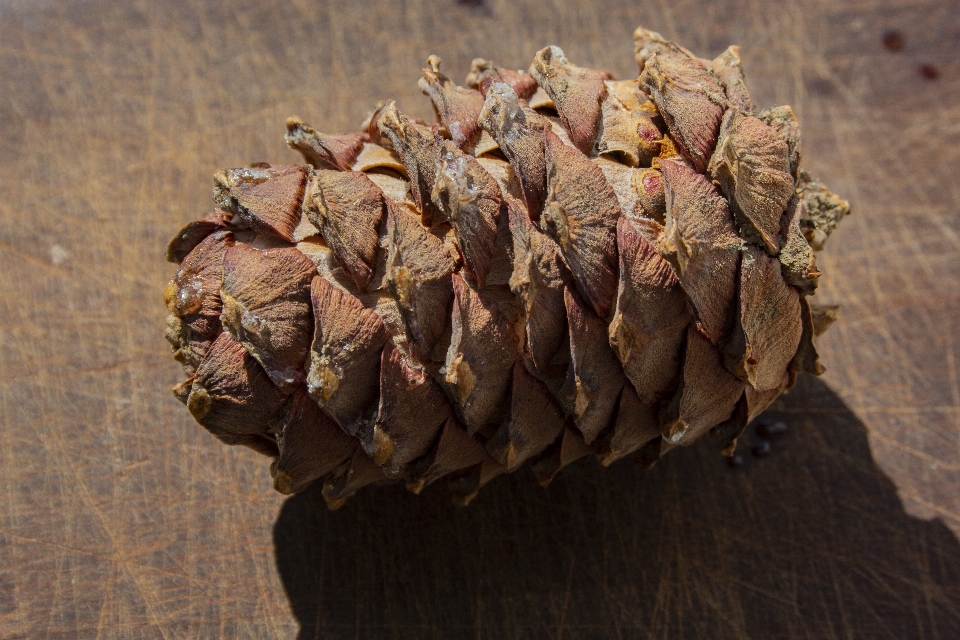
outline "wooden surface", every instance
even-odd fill
[[[764,3],[669,1],[618,3],[610,0],[441,2],[383,0],[355,10],[348,2],[70,2],[0,0],[0,624],[0,638],[146,637],[567,638],[701,637],[960,638],[960,131],[960,3],[954,0]],[[282,140],[283,120],[292,113],[327,131],[355,129],[376,100],[393,96],[406,111],[429,118],[431,108],[415,87],[425,56],[439,53],[449,73],[461,79],[474,55],[524,69],[540,46],[559,44],[574,62],[633,75],[631,31],[642,22],[707,57],[739,42],[755,101],[762,106],[791,103],[804,125],[804,164],[855,206],[819,261],[826,274],[818,298],[843,304],[843,315],[821,343],[828,374],[805,382],[776,407],[792,426],[770,455],[733,470],[704,445],[673,453],[649,473],[625,461],[608,470],[578,464],[544,491],[525,473],[497,480],[467,509],[452,509],[439,489],[418,498],[397,487],[366,490],[338,512],[328,514],[311,492],[287,500],[272,491],[265,459],[243,449],[222,447],[197,426],[168,390],[181,376],[163,339],[162,288],[175,269],[162,261],[164,242],[185,222],[207,212],[214,170],[258,160],[293,161]],[[906,45],[897,53],[883,48],[882,34],[900,29]],[[926,80],[918,69],[935,64],[940,77]]]

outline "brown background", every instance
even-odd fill
[[[1,0],[0,19],[0,638],[85,637],[531,637],[960,637],[960,64],[960,5],[956,0],[731,2],[574,0],[470,3],[384,0],[356,9],[348,2],[69,2]],[[709,57],[738,42],[757,105],[792,104],[803,122],[805,165],[853,202],[854,210],[819,258],[825,275],[818,300],[843,303],[843,317],[821,343],[828,374],[805,382],[777,407],[792,427],[770,456],[733,471],[704,445],[677,452],[647,473],[625,461],[608,470],[578,464],[542,491],[525,472],[497,480],[467,509],[451,509],[439,488],[418,498],[398,488],[371,489],[330,515],[311,492],[288,500],[272,491],[266,461],[249,451],[219,446],[167,391],[180,377],[163,338],[162,288],[175,269],[162,260],[164,242],[185,222],[207,213],[214,170],[258,160],[295,161],[282,142],[283,120],[292,113],[329,132],[356,128],[376,99],[394,97],[407,112],[429,118],[429,102],[415,88],[425,56],[437,52],[451,75],[462,79],[474,55],[524,69],[539,47],[557,43],[578,64],[607,68],[620,78],[635,74],[630,33],[641,22]],[[904,50],[891,53],[880,41],[888,28],[903,32]],[[922,64],[936,65],[939,78],[922,78]]]

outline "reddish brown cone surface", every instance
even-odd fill
[[[568,463],[593,455],[605,466],[632,453],[643,466],[712,430],[728,456],[744,426],[805,372],[823,372],[814,341],[837,313],[810,301],[820,275],[813,256],[850,207],[801,169],[799,126],[789,106],[754,112],[736,46],[708,61],[642,27],[634,35],[639,78],[624,81],[572,63],[557,46],[540,50],[526,73],[476,59],[463,87],[440,71],[440,58],[429,57],[420,86],[438,117],[434,125],[404,115],[392,101],[377,108],[361,133],[322,134],[295,117],[287,120],[287,143],[302,154],[306,164],[256,165],[216,173],[213,214],[185,226],[171,242],[166,255],[181,267],[167,289],[168,339],[189,378],[173,390],[201,425],[226,444],[242,444],[275,458],[272,468],[276,490],[291,494],[317,480],[331,509],[368,483],[402,481],[415,493],[444,478],[456,503],[466,504],[494,477],[528,464],[544,485]]]

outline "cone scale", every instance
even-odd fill
[[[527,72],[504,69],[476,59],[463,87],[442,73],[440,58],[430,56],[419,86],[438,116],[433,125],[405,115],[393,102],[381,104],[357,133],[326,134],[290,117],[286,140],[305,163],[225,169],[215,175],[212,214],[183,228],[170,243],[166,257],[181,266],[166,290],[169,341],[188,378],[173,390],[199,423],[224,443],[245,445],[271,458],[275,489],[290,494],[318,481],[331,509],[367,484],[401,482],[415,494],[437,481],[446,483],[455,502],[466,505],[489,480],[528,465],[543,485],[570,462],[592,455],[604,466],[629,455],[648,467],[667,451],[711,433],[728,456],[745,426],[803,373],[822,373],[815,341],[837,313],[812,301],[819,276],[814,254],[850,207],[802,169],[798,122],[787,105],[757,112],[746,89],[737,46],[708,61],[641,27],[634,34],[639,77],[625,81],[573,64],[557,46],[540,50]]]

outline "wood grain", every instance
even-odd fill
[[[638,6],[609,0],[441,2],[234,2],[0,1],[0,458],[0,637],[397,637],[959,637],[960,633],[960,303],[960,3],[954,0],[749,3],[658,0]],[[822,340],[825,378],[806,381],[776,407],[792,424],[771,455],[732,471],[704,445],[673,453],[649,473],[622,461],[609,470],[579,464],[542,491],[526,473],[497,480],[467,509],[452,509],[438,490],[417,498],[398,488],[372,489],[331,515],[311,492],[288,499],[273,493],[265,460],[251,452],[221,446],[196,426],[168,390],[180,377],[163,338],[162,290],[174,267],[163,262],[163,244],[183,223],[207,213],[214,171],[256,160],[290,161],[296,157],[282,144],[283,120],[293,113],[326,131],[354,130],[378,99],[393,98],[412,115],[432,117],[415,84],[427,54],[438,53],[451,76],[463,77],[473,56],[524,69],[540,46],[559,44],[576,63],[633,75],[631,31],[642,23],[707,56],[738,42],[757,105],[793,104],[804,129],[804,165],[853,202],[854,210],[820,256],[823,301],[843,304],[842,318]],[[904,34],[900,52],[884,49],[881,36],[893,28]],[[939,68],[935,81],[919,74],[924,63]]]

